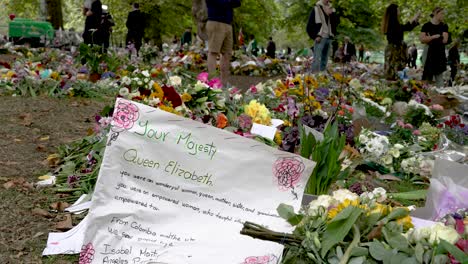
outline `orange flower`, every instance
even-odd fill
[[[342,110],[339,110],[337,113],[339,114],[337,115],[344,116],[345,114],[346,113]]]
[[[217,127],[221,129],[225,128],[227,126],[228,120],[226,116],[222,113],[219,113],[217,116],[216,120],[217,122]]]

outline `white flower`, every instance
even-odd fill
[[[242,99],[242,94],[235,94],[233,98],[233,99],[237,101]]]
[[[434,161],[432,160],[424,160],[422,161],[421,162],[419,166],[420,170],[420,172],[421,176],[425,176],[429,177],[432,175],[432,171],[434,166]]]
[[[359,198],[358,195],[346,189],[339,189],[341,190],[334,191],[332,197],[340,203],[344,202],[347,199],[353,201],[351,200],[355,200]]]
[[[374,193],[370,192],[365,192],[360,195],[360,199],[363,201],[370,201],[374,199],[375,197]]]
[[[398,149],[403,149],[404,147],[404,146],[398,143],[393,146]]]
[[[424,109],[426,115],[430,117],[434,116],[433,115],[429,107],[423,104],[421,104],[417,102],[414,100],[410,100],[410,103],[409,101],[408,106],[411,106],[417,108]]]
[[[358,79],[355,78],[353,79],[349,82],[349,86],[354,89],[358,89],[362,87],[361,83],[360,82]]]
[[[264,88],[264,87],[263,83],[259,83],[255,86],[256,88],[258,93],[259,93],[263,92]]]
[[[139,91],[135,91],[137,92],[132,93],[131,92],[128,96],[128,98],[132,99],[130,98],[139,97],[141,95]]]
[[[145,83],[149,83],[150,79],[149,78],[145,78],[144,81]]]
[[[393,157],[390,155],[384,155],[381,159],[381,160],[385,165],[389,165],[393,163]]]
[[[377,202],[381,203],[385,201],[387,198],[386,194],[386,190],[385,189],[381,187],[378,187],[374,189],[372,193],[374,194],[377,200]]]
[[[119,95],[123,97],[127,97],[129,94],[129,89],[125,87],[121,88],[119,91]]]
[[[312,216],[316,216],[319,208],[322,207],[326,209],[327,209],[336,202],[334,198],[332,196],[326,195],[319,195],[317,199],[312,201],[309,203],[309,207],[308,214]]]
[[[146,77],[149,77],[150,75],[150,73],[146,70],[142,72],[142,75]]]
[[[400,156],[400,152],[399,149],[395,148],[391,148],[388,152],[388,154],[392,155],[394,158],[398,158]]]
[[[131,79],[127,76],[124,76],[122,79],[122,83],[128,85],[131,83]]]
[[[450,243],[454,244],[458,241],[460,237],[456,230],[449,226],[445,226],[445,225],[441,223],[437,223],[436,225],[432,226],[431,231],[430,237],[429,238],[429,242],[433,244],[435,243],[439,243],[441,239],[445,240]]]
[[[179,86],[181,85],[182,81],[181,77],[177,76],[171,76],[170,78],[169,76],[169,81],[172,86]]]
[[[152,106],[156,106],[160,103],[160,99],[157,97],[155,97],[153,98],[148,101],[148,105]]]
[[[140,81],[139,81],[136,83],[140,86],[144,84]]]

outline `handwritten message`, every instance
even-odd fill
[[[282,246],[272,242],[267,242],[240,235],[242,224],[246,221],[258,222],[276,230],[287,232],[292,231],[289,225],[277,215],[276,208],[281,203],[287,203],[299,209],[304,186],[314,166],[313,162],[291,154],[278,151],[255,141],[156,109],[120,98],[116,103],[113,123],[89,213],[89,221],[80,257],[80,264],[97,263],[188,263],[192,264],[221,263],[254,263],[257,259],[264,263],[276,263],[281,256]]]

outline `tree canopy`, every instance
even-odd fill
[[[260,44],[266,43],[268,37],[273,36],[279,47],[289,46],[295,48],[301,48],[309,46],[313,43],[308,39],[305,28],[310,11],[315,3],[309,0],[242,0],[242,6],[235,11],[234,29],[236,33],[242,28],[245,38],[251,34],[255,35]],[[380,47],[385,43],[384,38],[379,29],[383,13],[389,2],[382,0],[332,0],[332,4],[336,9],[341,21],[338,30],[340,40],[345,36],[349,36],[353,42],[376,48]],[[155,0],[153,1],[142,1],[141,10],[147,14],[148,24],[146,31],[146,37],[153,40],[157,43],[170,40],[175,35],[180,37],[186,27],[191,27],[196,31],[191,15],[191,0]],[[37,19],[47,19],[41,11],[41,2],[61,3],[63,14],[63,24],[65,29],[73,28],[80,32],[84,25],[84,18],[81,11],[83,0],[69,0],[65,1],[55,0],[0,0],[0,4],[5,7],[0,12],[0,22],[5,29],[8,21],[8,15],[13,13],[18,17]],[[434,7],[439,6],[446,8],[446,21],[453,36],[458,37],[468,26],[466,15],[468,9],[467,0],[415,0],[411,1],[401,0],[394,0],[400,6],[402,22],[408,21],[418,10],[422,13],[420,24],[424,23],[430,20],[429,15]],[[100,0],[107,5],[116,23],[114,30],[114,37],[118,42],[123,41],[126,31],[125,22],[133,0]],[[417,41],[418,27],[406,37],[412,41]]]

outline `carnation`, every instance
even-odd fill
[[[312,201],[309,203],[309,207],[308,214],[312,216],[313,216],[317,215],[318,211],[319,208],[322,207],[326,209],[328,209],[328,208],[336,203],[336,201],[332,196],[326,195],[319,195],[317,199]]]
[[[343,202],[347,199],[348,200],[355,200],[359,198],[358,195],[346,189],[339,189],[341,190],[334,191],[333,194],[333,198],[339,202],[337,203],[341,203]]]

